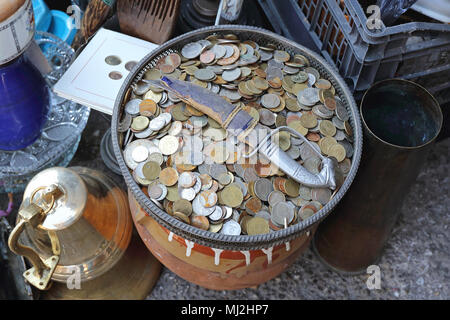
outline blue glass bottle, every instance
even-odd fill
[[[40,135],[47,119],[50,101],[49,90],[43,77],[30,61],[22,55],[7,64],[0,66],[0,150],[6,150],[11,151],[25,148],[34,142]]]

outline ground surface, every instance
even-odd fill
[[[450,139],[448,138],[434,145],[415,183],[406,196],[399,219],[379,264],[381,271],[381,290],[368,290],[366,284],[367,275],[351,276],[342,276],[329,270],[320,263],[312,251],[308,250],[285,272],[276,278],[256,288],[232,291],[216,291],[205,289],[184,280],[165,268],[148,299],[450,299],[450,234],[449,230],[450,220]],[[109,126],[109,121],[93,110],[76,155],[70,164],[90,167],[106,172],[124,187],[122,177],[111,172],[102,162],[99,150],[100,141],[104,132]],[[0,208],[7,208],[7,195],[0,194]],[[15,198],[16,208],[20,202],[21,194],[16,194]],[[15,217],[15,209],[10,218]]]

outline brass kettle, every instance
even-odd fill
[[[29,183],[24,193],[23,201],[18,214],[17,223],[8,240],[9,247],[14,253],[25,256],[34,266],[24,272],[25,279],[38,289],[45,290],[49,288],[52,280],[59,282],[67,282],[72,275],[78,273],[81,282],[97,278],[113,268],[123,255],[130,242],[132,234],[132,223],[126,197],[121,189],[108,177],[97,171],[80,167],[64,168],[56,167],[44,170],[35,176]]]

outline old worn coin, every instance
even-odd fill
[[[247,223],[246,229],[248,235],[264,234],[269,233],[269,224],[267,220],[261,217],[252,217]]]
[[[162,169],[159,175],[159,179],[161,183],[167,186],[172,186],[176,184],[178,180],[178,173],[175,168],[169,167]]]
[[[273,186],[270,180],[266,179],[259,179],[255,181],[254,186],[254,191],[256,196],[263,201],[268,201],[269,194],[273,191]]]
[[[274,94],[264,94],[261,99],[261,103],[265,108],[272,109],[276,108],[280,105],[281,101],[280,102],[280,97]]]
[[[199,56],[201,53],[203,49],[202,45],[197,42],[192,42],[194,43],[189,43],[184,46],[181,51],[182,56],[188,59],[193,59]]]
[[[151,180],[155,180],[159,176],[161,169],[160,165],[158,163],[151,161],[147,161],[144,165],[142,169],[144,175],[146,179]]]

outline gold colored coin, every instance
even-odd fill
[[[178,173],[175,169],[171,167],[167,167],[162,170],[161,171],[159,175],[159,179],[161,183],[167,186],[172,186],[176,184],[178,180]]]
[[[145,77],[145,79],[150,80],[159,80],[161,78],[161,74],[160,70],[153,68],[146,72]]]
[[[204,230],[208,230],[210,226],[210,224],[208,218],[204,216],[196,216],[198,215],[191,217],[191,225],[200,229]]]
[[[174,217],[188,224],[190,224],[191,221],[190,220],[189,216],[182,212],[174,211],[173,214]]]
[[[144,95],[144,99],[148,99],[153,100],[156,104],[160,102],[162,98],[162,94],[160,93],[155,93],[154,91],[150,90]]]
[[[319,126],[320,133],[321,133],[325,136],[329,136],[331,137],[335,135],[336,133],[336,128],[332,122],[328,120],[322,120]]]
[[[302,115],[302,117],[300,119],[301,124],[306,128],[309,129],[313,128],[317,126],[317,117],[311,112],[304,112]]]
[[[284,188],[288,196],[294,198],[299,196],[299,192],[300,184],[295,181],[291,179],[287,179],[284,183]]]
[[[290,133],[285,131],[283,131],[276,133],[274,136],[274,142],[277,143],[282,150],[285,151],[289,149],[291,145],[290,137]]]
[[[305,136],[308,134],[308,129],[304,128],[300,121],[291,121],[288,126],[295,130],[302,135]]]
[[[292,90],[290,92],[298,96],[299,93],[309,87],[308,86],[306,83],[296,83],[292,86]]]
[[[234,208],[240,206],[243,200],[243,195],[241,190],[237,185],[233,184],[227,186],[222,190],[221,194],[221,198],[226,206],[228,206]]]
[[[181,199],[178,191],[178,187],[176,184],[175,186],[167,187],[167,191],[166,199],[172,202],[176,202],[176,201]]]
[[[337,143],[329,148],[329,156],[332,156],[336,158],[338,162],[340,162],[344,160],[346,156],[346,152],[344,147],[341,144]]]
[[[329,150],[333,145],[337,144],[337,142],[334,138],[329,136],[326,136],[319,140],[318,144],[323,154],[328,155],[329,155]]]
[[[133,119],[131,126],[132,129],[138,132],[141,131],[145,130],[148,126],[150,121],[148,117],[142,116],[138,116]]]
[[[189,216],[192,214],[192,210],[193,211],[191,202],[185,199],[180,199],[174,202],[173,203],[173,211],[177,212],[181,212],[188,216]]]
[[[144,175],[147,180],[155,180],[159,175],[161,170],[160,166],[157,162],[149,161],[143,165],[143,169],[142,170]]]
[[[331,88],[331,84],[328,80],[324,79],[318,79],[314,85],[319,89],[329,89]]]
[[[290,98],[288,98],[285,100],[286,104],[286,108],[291,111],[295,112],[300,111],[300,106],[298,104],[296,99]]]
[[[319,99],[323,104],[325,101],[325,99],[330,98],[334,98],[334,95],[331,90],[327,89],[320,89],[319,92]]]
[[[248,235],[264,234],[269,233],[270,229],[269,228],[269,222],[263,218],[259,217],[254,217],[249,219],[246,223],[246,230]]]
[[[158,107],[156,103],[153,100],[147,99],[141,102],[139,106],[139,111],[142,116],[150,117],[155,115],[156,112]]]

